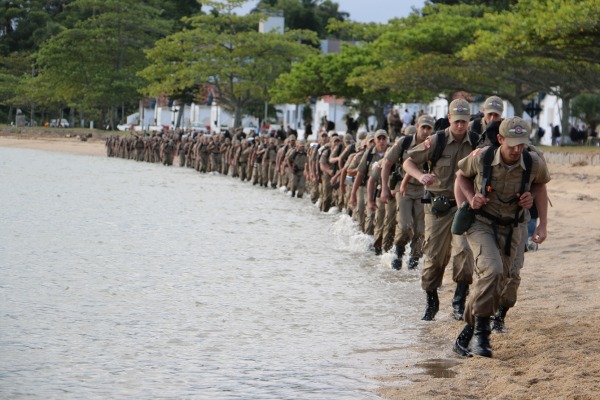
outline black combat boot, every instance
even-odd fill
[[[426,291],[427,304],[424,316],[423,315],[422,320],[427,321],[432,321],[439,309],[439,301],[438,294],[436,289],[430,291]]]
[[[473,354],[485,357],[492,357],[492,351],[491,346],[489,341],[489,337],[491,332],[490,325],[490,317],[475,317],[474,336],[474,340],[471,347],[471,350]]]
[[[418,257],[411,256],[409,260],[408,267],[409,270],[412,270],[417,268],[418,267],[419,259]]]
[[[402,267],[402,258],[404,253],[404,249],[400,250],[397,247],[396,252],[397,257],[396,259],[392,261],[392,268],[396,270],[400,270]]]
[[[492,316],[492,330],[499,333],[504,332],[505,327],[504,320],[506,316],[507,312],[509,308],[508,307],[500,306],[497,312],[493,318]]]
[[[474,327],[466,323],[463,329],[457,338],[453,347],[453,351],[458,354],[464,357],[472,357],[472,353],[469,350],[469,344],[472,338],[474,330]]]
[[[452,302],[453,311],[453,315],[454,319],[458,320],[462,320],[465,308],[465,303],[467,296],[469,292],[469,285],[462,282],[458,282],[456,288],[454,296]]]

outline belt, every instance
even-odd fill
[[[496,242],[499,243],[498,235],[499,235],[497,226],[507,226],[509,227],[507,235],[505,241],[504,252],[506,256],[511,256],[511,244],[513,235],[514,227],[518,226],[518,223],[523,221],[523,214],[519,219],[505,218],[500,218],[493,215],[482,210],[477,210],[476,218],[482,222],[492,226],[493,231],[495,236]]]

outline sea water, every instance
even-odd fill
[[[191,169],[117,159],[27,150],[0,148],[0,397],[11,398],[363,399],[377,398],[373,390],[383,384],[374,377],[385,375],[393,366],[420,358],[414,347],[423,345],[421,314],[424,300],[417,271],[395,271],[389,267],[390,256],[377,257],[367,250],[370,239],[358,231],[350,217],[339,213],[323,213],[307,199],[292,198],[278,190],[262,188],[225,176],[199,173]]]

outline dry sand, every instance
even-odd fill
[[[448,270],[440,293],[442,306],[436,322],[423,323],[422,360],[410,365],[396,365],[387,376],[376,377],[382,384],[377,394],[387,399],[600,399],[600,268],[599,258],[600,252],[600,165],[576,166],[554,162],[548,165],[553,177],[547,188],[553,205],[549,210],[548,238],[536,252],[527,252],[517,306],[509,311],[506,322],[508,333],[491,335],[494,359],[480,358],[463,359],[453,354],[450,347],[463,324],[450,318],[450,300],[454,290]],[[80,141],[76,138],[52,138],[20,139],[13,137],[0,136],[0,147],[15,147],[105,156],[103,140]]]

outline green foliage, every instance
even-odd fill
[[[338,3],[327,0],[260,0],[253,12],[261,12],[267,14],[274,12],[283,12],[286,28],[293,30],[310,30],[316,33],[319,38],[326,38],[328,35],[327,26],[330,21],[343,21],[348,19],[349,15],[347,12],[340,11]]]
[[[556,94],[567,105],[571,99],[583,90],[599,87],[600,70],[598,61],[594,61],[592,54],[599,55],[591,49],[589,39],[598,35],[598,21],[600,17],[600,4],[593,0],[585,0],[566,2],[559,0],[547,0],[541,1],[521,0],[518,5],[509,12],[485,15],[485,28],[478,31],[476,42],[461,52],[463,59],[476,65],[487,74],[501,79],[502,84],[498,94],[510,100],[515,107],[515,114],[520,114],[521,100],[538,91]],[[567,129],[569,108],[564,106],[562,122],[563,132]]]
[[[262,116],[265,102],[305,103],[308,97],[331,95],[343,98],[366,119],[367,113],[379,114],[381,105],[391,101],[426,101],[441,93],[448,95],[460,90],[476,95],[496,94],[512,102],[518,115],[523,100],[540,91],[557,95],[563,99],[562,130],[567,128],[570,100],[579,117],[582,101],[600,91],[600,2],[596,0],[430,0],[422,10],[402,19],[393,19],[387,24],[362,24],[349,21],[350,16],[339,9],[339,3],[329,0],[260,0],[254,14],[242,17],[232,14],[245,0],[13,0],[0,3],[0,107],[31,107],[40,112],[73,106],[85,109],[87,115],[100,115],[116,107],[136,107],[141,94],[165,94],[189,103],[209,84],[215,88],[216,102],[237,114],[247,112]],[[286,35],[258,34],[259,10],[284,12]],[[316,37],[333,37],[351,40],[357,46],[344,46],[340,54],[321,56],[303,42],[318,48]]]
[[[0,55],[7,55],[14,52],[29,52],[37,50],[42,42],[58,32],[60,27],[58,23],[53,19],[57,10],[46,1],[38,0],[14,0],[0,2],[0,36],[2,39],[0,42]]]
[[[31,73],[31,63],[29,55],[25,53],[18,53],[14,52],[7,56],[0,56],[0,105],[10,105],[18,90],[20,78]]]
[[[572,102],[572,115],[584,121],[587,125],[595,129],[595,128],[600,122],[600,95],[598,94],[584,93],[574,98]]]
[[[461,4],[470,5],[474,5],[485,6],[492,9],[497,10],[506,10],[515,5],[519,0],[429,0],[425,3],[436,4],[441,4],[453,6]]]
[[[152,63],[139,74],[151,83],[145,88],[145,93],[152,95],[178,92],[194,86],[211,85],[215,88],[215,101],[226,109],[235,113],[237,127],[241,122],[241,110],[255,100],[269,101],[268,89],[273,83],[273,78],[289,70],[294,62],[298,62],[315,52],[314,48],[300,43],[300,41],[315,42],[317,37],[313,33],[306,31],[288,31],[284,34],[258,32],[258,23],[261,15],[238,16],[231,13],[239,1],[229,0],[221,3],[209,2],[205,3],[216,8],[217,12],[206,15],[199,15],[188,19],[189,29],[175,33],[157,42],[154,48],[148,51],[147,56]]]
[[[91,15],[86,19],[78,22],[74,28],[65,30],[47,41],[36,55],[36,59],[39,70],[37,76],[24,85],[26,89],[23,94],[31,96],[35,87],[47,100],[37,98],[38,103],[61,103],[86,109],[99,108],[106,110],[126,104],[136,103],[139,97],[137,90],[145,85],[143,80],[136,73],[147,64],[142,50],[152,45],[157,38],[165,34],[168,28],[167,23],[159,18],[159,10],[145,5],[142,1],[130,0],[106,0],[101,2],[92,0],[77,0],[70,5],[82,14]],[[43,88],[53,88],[47,92]]]

